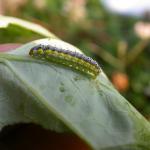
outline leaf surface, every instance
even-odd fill
[[[58,132],[73,132],[81,138],[95,150],[146,150],[150,149],[150,125],[139,112],[138,112],[116,91],[103,72],[94,80],[87,77],[69,68],[49,62],[32,58],[28,55],[30,48],[39,43],[47,43],[51,42],[51,39],[41,39],[43,40],[34,41],[24,45],[13,51],[4,53],[0,53],[0,125],[0,129],[6,125],[22,122],[30,122],[39,124],[48,129],[54,130]]]

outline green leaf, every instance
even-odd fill
[[[39,124],[48,129],[54,130],[58,132],[72,132],[81,138],[95,150],[150,150],[150,126],[149,122],[145,120],[143,116],[138,113],[113,87],[103,72],[94,80],[87,77],[77,72],[65,67],[45,61],[31,58],[28,54],[31,47],[39,43],[48,43],[54,41],[50,39],[43,39],[26,44],[19,48],[11,52],[4,53],[0,53],[0,126],[2,129],[5,125],[23,122],[30,122]]]
[[[20,42],[25,43],[23,42],[34,40],[32,39],[37,39],[45,37],[53,38],[57,37],[56,36],[43,27],[41,26],[27,21],[13,17],[3,16],[0,15],[0,43],[9,42]]]

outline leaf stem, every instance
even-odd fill
[[[118,69],[120,69],[124,68],[124,65],[121,60],[120,60],[112,55],[104,49],[99,46],[96,44],[94,45],[98,48],[91,50],[105,61],[109,63],[111,65]]]
[[[128,52],[126,60],[127,60],[126,65],[129,65],[135,61],[136,59],[142,52],[148,44],[149,42],[149,40],[143,40],[141,41],[133,47],[134,48],[129,51],[131,52]]]

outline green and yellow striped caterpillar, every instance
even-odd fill
[[[40,44],[36,46],[35,46],[30,50],[29,55],[34,57],[37,58],[44,59],[54,63],[61,64],[68,67],[78,71],[87,75],[94,79],[97,77],[100,72],[100,67],[96,61],[95,61],[91,58],[79,53],[80,52],[74,51],[70,51],[69,49],[65,49],[59,46],[55,45],[56,46],[50,45],[44,45]]]

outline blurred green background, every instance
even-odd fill
[[[10,0],[0,0],[0,14],[4,15],[13,16],[27,20],[41,25],[46,28],[53,33],[63,40],[72,44],[76,46],[82,50],[86,55],[90,56],[98,61],[100,65],[114,85],[120,92],[126,98],[148,119],[150,119],[150,46],[149,41],[150,37],[150,33],[144,32],[146,30],[150,30],[150,24],[148,19],[128,16],[122,16],[115,13],[110,12],[105,8],[100,0]],[[7,31],[4,29],[0,30],[0,43],[12,43],[14,42],[19,43],[23,43],[28,42],[32,40],[42,38],[37,35],[30,37],[30,31],[21,33],[23,32],[19,29],[11,27]],[[20,33],[26,35],[26,38],[20,37]]]

